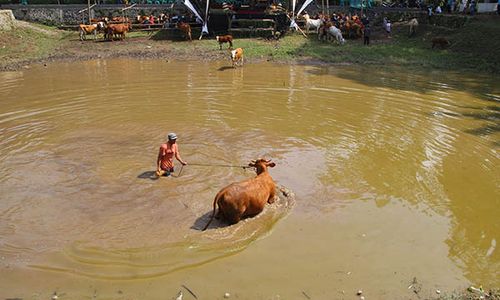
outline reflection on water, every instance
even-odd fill
[[[351,67],[283,66],[262,64],[221,71],[223,64],[166,63],[162,61],[98,60],[75,64],[59,64],[42,69],[1,73],[0,142],[0,253],[8,265],[23,268],[27,266],[75,273],[98,278],[137,278],[159,275],[232,253],[225,243],[203,249],[204,259],[196,252],[185,251],[202,239],[194,224],[205,216],[217,191],[230,182],[253,176],[253,172],[242,169],[198,166],[194,163],[240,165],[258,157],[270,157],[278,164],[271,172],[276,181],[296,192],[298,202],[292,214],[326,221],[354,203],[375,203],[380,210],[395,211],[391,203],[396,202],[421,214],[419,224],[433,224],[432,213],[449,219],[448,223],[440,221],[436,231],[449,233],[443,239],[449,249],[447,257],[460,267],[469,281],[495,285],[500,265],[498,208],[500,199],[499,144],[499,111],[500,91],[489,78],[468,78],[460,74],[424,73]],[[170,131],[178,132],[181,155],[190,163],[178,178],[144,179],[140,175],[154,170],[157,149]],[[235,229],[228,235],[239,251],[259,236],[269,233],[282,213],[268,219],[248,220],[255,228],[244,233]],[[385,219],[379,219],[372,227],[384,226]],[[366,204],[353,219],[362,218]],[[282,235],[295,234],[285,228]],[[334,243],[324,235],[324,243]],[[400,226],[413,226],[402,221],[402,217]],[[419,243],[431,243],[423,239]]]

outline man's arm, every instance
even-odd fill
[[[181,157],[180,156],[178,149],[175,153],[175,156],[178,161],[183,165],[187,165],[187,162],[183,161]]]

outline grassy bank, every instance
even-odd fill
[[[413,68],[427,68],[447,70],[463,70],[500,73],[500,39],[496,38],[500,29],[499,16],[481,16],[468,19],[465,25],[459,28],[448,28],[440,26],[421,25],[416,36],[410,38],[406,35],[408,28],[403,24],[394,23],[392,36],[388,39],[379,26],[374,26],[370,46],[363,46],[361,39],[349,40],[342,47],[334,43],[319,42],[313,34],[307,39],[297,33],[292,33],[277,41],[258,38],[246,39],[236,39],[233,46],[245,48],[245,56],[251,60],[291,61],[312,60],[328,63],[343,64],[395,65]],[[220,51],[214,39],[196,40],[192,42],[162,40],[160,34],[152,39],[144,32],[130,32],[125,42],[96,42],[88,41],[80,43],[76,32],[63,32],[52,28],[35,26],[43,30],[35,30],[31,25],[0,33],[0,69],[12,69],[31,60],[55,59],[62,58],[85,59],[99,57],[133,56],[174,59],[178,58],[207,59],[205,60],[227,59],[228,55],[226,51]],[[431,49],[431,38],[444,35],[452,44],[445,49]]]
[[[486,72],[500,73],[500,41],[498,33],[500,29],[500,18],[496,16],[485,16],[481,18],[470,19],[464,27],[456,29],[426,25],[421,25],[416,36],[408,38],[408,27],[401,24],[395,25],[391,38],[387,38],[383,32],[375,28],[370,46],[363,46],[362,40],[347,40],[346,44],[342,46],[330,43],[320,42],[311,36],[308,41],[298,35],[286,38],[276,44],[262,43],[256,43],[252,41],[242,41],[237,44],[248,49],[247,53],[251,56],[262,57],[269,57],[275,59],[310,58],[332,63],[343,63],[385,65],[396,65],[414,67],[434,68],[446,70],[472,70]],[[444,36],[450,41],[451,45],[444,49],[432,49],[431,39],[437,36]]]
[[[63,46],[67,40],[69,33],[60,31],[53,28],[37,24],[31,24],[23,22],[17,22],[17,26],[11,30],[0,32],[0,66],[10,64],[14,64],[22,62],[27,62],[45,58],[56,53],[58,48]]]

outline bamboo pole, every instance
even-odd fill
[[[131,21],[131,19],[129,17],[129,11],[127,11],[137,5],[137,3],[135,3],[131,5],[121,9],[122,13],[122,18],[125,19],[125,11],[127,15],[127,19],[128,19],[130,23]]]
[[[137,3],[135,3],[131,5],[121,9],[123,11],[130,9],[137,5]]]
[[[90,0],[88,0],[88,8],[83,9],[77,12],[79,13],[79,14],[84,12],[87,11],[88,13],[88,21],[90,25],[91,22],[91,14],[90,9],[94,7],[97,4],[94,4],[90,6]],[[84,15],[82,15],[82,23],[84,23]]]
[[[306,39],[307,38],[309,37],[302,31],[298,25],[297,25],[296,29],[298,29]],[[286,14],[287,18],[291,20],[293,20],[287,15],[289,14]]]

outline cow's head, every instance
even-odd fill
[[[105,27],[105,23],[102,21],[100,21],[96,23],[97,27],[98,32],[99,31],[103,31]]]
[[[256,169],[256,173],[259,174],[266,171],[268,167],[274,167],[276,164],[270,160],[264,159],[265,158],[260,158],[256,160],[252,160],[249,164],[250,167],[255,167]]]

